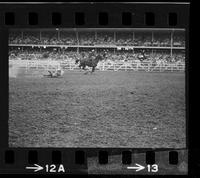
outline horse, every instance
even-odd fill
[[[78,64],[78,62],[80,63],[79,66],[80,69],[86,70],[85,68],[86,66],[91,67],[92,67],[91,73],[92,73],[94,72],[96,67],[98,64],[98,62],[104,60],[105,55],[101,56],[99,53],[97,56],[91,56],[91,54],[88,58],[84,58],[82,55],[81,59],[76,59],[75,64]]]

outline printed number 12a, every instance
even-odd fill
[[[58,167],[57,169],[56,165],[52,164],[50,165],[45,165],[46,169],[46,172],[54,173],[59,172],[65,172],[64,166],[62,164],[58,166]]]

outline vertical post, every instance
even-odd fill
[[[116,31],[114,31],[114,42],[116,45]]]
[[[61,54],[61,50],[62,50],[59,46],[58,50],[59,48],[59,54]],[[60,61],[60,58],[59,59]]]
[[[95,29],[95,43],[97,39],[97,31]]]
[[[63,59],[64,61],[64,48],[63,47],[61,48],[62,52]]]
[[[152,44],[154,39],[154,34],[152,30]]]
[[[22,29],[22,40],[24,36],[23,31]]]
[[[79,47],[79,38],[78,31],[76,31],[76,36],[78,44]]]
[[[174,33],[173,35],[174,31],[171,31],[171,46],[170,50],[171,54],[170,55],[172,59],[172,55],[173,43],[173,37]]]
[[[60,30],[58,30],[58,40],[60,40]]]
[[[41,40],[41,29],[40,31],[40,42]]]
[[[133,30],[132,37],[133,45],[134,47],[134,44],[135,34]]]

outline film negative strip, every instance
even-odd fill
[[[107,174],[130,175],[188,175],[188,130],[187,126],[188,108],[189,24],[189,3],[91,3],[32,3],[0,4],[0,46],[1,53],[0,60],[1,72],[0,76],[3,83],[0,94],[1,98],[0,127],[0,173],[53,174]]]

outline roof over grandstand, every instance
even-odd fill
[[[59,31],[113,31],[111,32],[116,31],[185,31],[185,29],[183,28],[11,28],[10,31],[56,31],[54,30]]]

